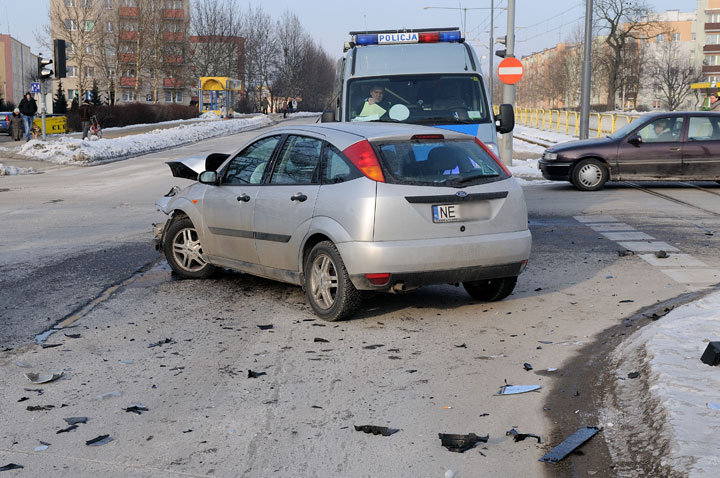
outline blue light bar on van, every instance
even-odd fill
[[[460,31],[454,31],[412,32],[399,32],[356,34],[354,39],[356,45],[361,46],[384,44],[421,43],[450,42],[458,42],[462,40]]]

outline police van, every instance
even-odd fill
[[[514,114],[512,105],[501,105],[497,117],[493,112],[480,62],[472,47],[464,41],[458,28],[435,28],[387,31],[350,32],[351,40],[345,44],[345,56],[339,60],[336,75],[336,102],[334,110],[323,113],[323,121],[359,122],[370,121],[397,122],[429,125],[473,135],[498,154],[497,133],[509,133],[514,128]]]

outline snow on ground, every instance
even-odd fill
[[[681,474],[691,477],[717,477],[720,466],[720,458],[717,447],[717,438],[720,434],[720,410],[711,404],[720,404],[720,366],[713,367],[702,363],[700,359],[709,341],[720,341],[720,292],[715,292],[702,299],[675,309],[662,318],[644,327],[628,341],[615,351],[615,356],[627,361],[627,357],[644,356],[642,364],[632,362],[629,366],[649,371],[648,383],[649,393],[640,399],[645,403],[658,402],[660,410],[655,409],[659,416],[664,416],[664,426],[655,428],[652,433],[662,432],[664,441],[670,445],[662,458],[664,462]]]
[[[508,167],[516,180],[521,186],[530,185],[549,184],[553,182],[543,178],[538,166],[538,162],[543,153],[546,148],[537,144],[520,140],[523,138],[533,141],[548,143],[553,143],[559,141],[566,141],[556,133],[550,133],[537,129],[516,125],[512,135],[516,138],[513,142],[513,152],[530,153],[538,157],[527,159],[521,159],[513,158],[512,165]],[[573,139],[569,136],[567,140]]]
[[[68,137],[63,137],[55,141],[44,142],[37,140],[32,140],[24,144],[19,151],[23,155],[33,158],[61,164],[85,165],[111,161],[130,156],[134,156],[184,144],[192,143],[209,138],[227,134],[231,134],[271,124],[271,120],[265,116],[255,116],[255,117],[196,123],[134,135],[117,138],[92,141]]]
[[[288,117],[296,117],[294,118],[301,117],[308,117],[319,116],[323,113],[319,112],[295,112],[291,113],[288,113]]]
[[[535,128],[519,125],[516,124],[513,131],[513,136],[520,138],[527,138],[536,141],[551,144],[559,143],[569,141],[576,140],[577,138],[567,134],[550,131],[546,131]]]
[[[22,168],[6,165],[0,163],[0,176],[14,175],[35,174],[39,172],[32,168]]]

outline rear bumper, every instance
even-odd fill
[[[515,232],[463,237],[401,241],[369,242],[354,242],[338,243],[337,247],[342,257],[353,284],[360,290],[378,290],[389,289],[395,283],[403,282],[408,287],[515,276],[522,272],[525,262],[529,258],[531,245],[531,235],[529,230]],[[364,276],[369,273],[391,273],[390,280],[386,285],[380,286],[372,285]]]
[[[570,170],[573,163],[569,162],[563,162],[540,160],[538,166],[544,178],[551,180],[569,180]]]

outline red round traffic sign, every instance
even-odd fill
[[[510,85],[517,83],[522,77],[524,72],[524,68],[520,60],[512,57],[509,57],[502,60],[497,67],[497,73],[500,80],[504,83]]]

